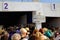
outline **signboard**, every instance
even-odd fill
[[[33,22],[36,23],[46,22],[46,20],[45,16],[41,15],[35,15],[33,18]]]

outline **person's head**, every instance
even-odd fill
[[[28,39],[31,40],[40,40],[40,36],[43,35],[39,32],[36,32],[36,34],[30,35],[32,36]]]
[[[48,29],[47,28],[43,28],[43,33],[47,31]]]
[[[20,40],[21,38],[20,34],[16,33],[12,35],[11,40]]]
[[[39,29],[39,33],[40,31],[43,35],[43,29],[41,29],[43,28]]]
[[[49,37],[47,37],[40,32],[37,32],[35,35],[38,40],[46,40],[44,39],[49,40],[47,38]]]
[[[39,30],[35,29],[33,32],[33,34],[37,34],[35,33],[40,31]]]
[[[10,26],[9,29],[10,31],[14,31],[14,27],[12,26]]]
[[[59,27],[55,27],[55,30],[58,31],[59,29]]]
[[[21,34],[22,37],[26,37],[27,35],[27,30],[25,28],[21,28],[20,30]]]
[[[6,31],[4,31],[3,35],[5,40],[8,40],[9,36],[9,33]]]
[[[5,30],[0,29],[0,33],[1,35],[4,31]]]

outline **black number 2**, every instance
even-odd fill
[[[8,9],[8,3],[4,3],[4,9]]]

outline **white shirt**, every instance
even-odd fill
[[[55,40],[60,40],[60,35],[59,35],[55,38],[53,39]]]

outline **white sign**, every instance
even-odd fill
[[[33,22],[38,23],[45,22],[46,20],[45,16],[41,15],[35,15],[33,18]]]
[[[40,22],[40,17],[39,19],[40,15],[39,17],[36,15],[34,15],[33,20],[34,23],[39,22]]]

